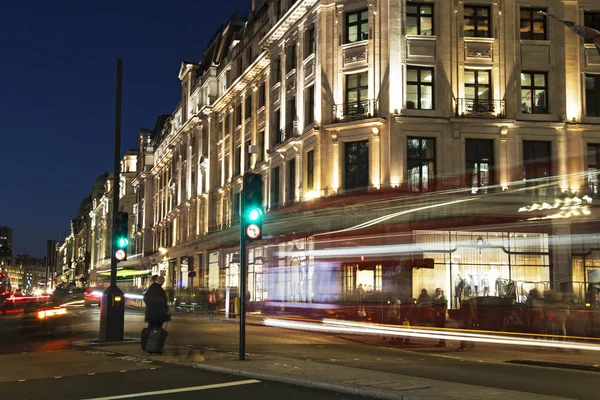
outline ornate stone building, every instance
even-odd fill
[[[160,119],[154,130],[141,130],[135,213],[135,248],[140,258],[140,268],[165,275],[169,287],[213,289],[238,286],[239,212],[243,173],[250,170],[264,175],[265,240],[249,248],[249,289],[252,301],[313,302],[342,299],[362,284],[371,291],[412,299],[421,288],[445,288],[448,296],[455,296],[454,281],[467,278],[494,293],[496,279],[513,280],[525,291],[538,286],[580,293],[600,268],[594,200],[598,193],[598,165],[600,161],[600,57],[594,47],[539,10],[599,28],[600,6],[596,1],[528,0],[418,1],[402,0],[274,0],[254,3],[248,19],[233,18],[216,33],[199,62],[183,62],[179,72],[183,97],[170,116]],[[93,218],[98,239],[106,212],[97,207]],[[106,248],[91,253],[94,261],[106,259]]]

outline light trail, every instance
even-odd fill
[[[329,333],[378,336],[392,336],[446,340],[510,345],[549,348],[557,348],[592,351],[600,352],[600,345],[587,343],[581,343],[562,341],[551,341],[540,339],[533,339],[510,337],[502,337],[491,335],[471,333],[440,331],[410,328],[374,326],[365,326],[366,324],[346,321],[342,322],[329,320],[325,320],[321,323],[314,323],[297,321],[281,320],[266,318],[263,324],[273,327]]]

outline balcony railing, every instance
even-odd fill
[[[285,126],[284,128],[280,129],[276,144],[280,144],[285,142],[293,137],[297,136],[296,131],[297,133],[297,121],[293,121]]]
[[[456,99],[456,117],[491,118],[504,118],[505,114],[505,100],[471,99],[462,98],[460,99]]]
[[[377,108],[378,103],[377,100],[364,100],[360,101],[333,105],[332,109],[333,113],[333,121],[338,122],[359,119],[364,119],[376,116],[378,111]]]

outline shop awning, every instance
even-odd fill
[[[138,276],[149,275],[151,272],[151,270],[144,270],[124,269],[121,269],[117,270],[117,277],[125,277]],[[99,275],[108,276],[110,276],[110,270],[106,270],[106,271],[99,272]]]

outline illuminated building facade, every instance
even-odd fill
[[[600,57],[593,46],[538,10],[599,28],[600,6],[596,1],[487,0],[459,1],[362,0],[356,1],[279,0],[255,2],[248,19],[233,18],[216,34],[199,62],[183,62],[179,72],[183,96],[173,113],[151,130],[140,130],[140,173],[136,178],[136,251],[141,257],[141,268],[165,275],[170,288],[219,289],[238,286],[239,262],[236,258],[242,175],[249,170],[263,174],[266,242],[249,249],[249,288],[253,301],[308,302],[350,296],[360,284],[380,293],[388,281],[395,279],[395,295],[405,298],[417,297],[419,288],[446,288],[448,297],[456,295],[455,280],[469,276],[474,293],[496,293],[495,279],[544,282],[542,286],[577,291],[572,281],[587,282],[600,265],[600,256],[594,248],[598,231],[591,222],[598,217],[592,201],[598,196],[598,166],[600,162]],[[324,240],[336,240],[336,247],[366,246],[365,251],[377,251],[380,244],[413,246],[410,252],[388,257],[376,254],[339,258],[339,252],[324,253]],[[434,259],[434,268],[418,268],[422,259]],[[333,265],[334,271],[324,272],[321,265]],[[324,282],[332,282],[338,289],[324,288]],[[402,265],[395,276],[388,269]],[[439,245],[420,250],[424,243]]]

